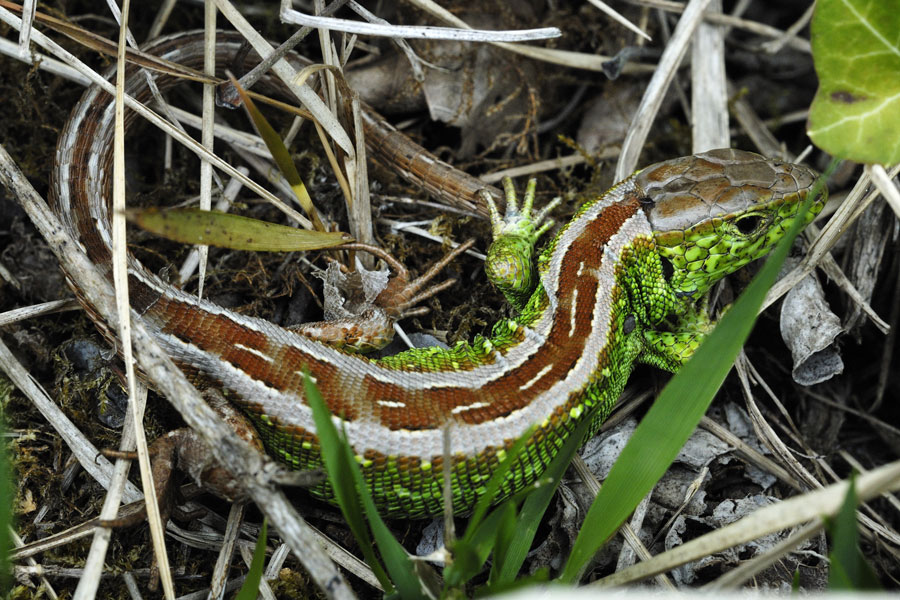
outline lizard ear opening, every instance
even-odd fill
[[[674,273],[674,266],[668,258],[664,257],[660,257],[660,260],[662,268],[662,273],[664,278],[668,283],[671,279]]]
[[[652,211],[655,206],[655,202],[652,198],[647,195],[643,195],[637,198],[641,209],[647,217],[652,223]]]

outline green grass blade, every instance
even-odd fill
[[[487,516],[483,517],[513,463],[511,459],[519,455],[533,432],[529,430],[511,447],[505,460],[489,481],[486,492],[481,498],[463,536],[453,547],[454,563],[445,571],[445,579],[448,588],[460,586],[480,571],[490,553],[494,552],[494,560],[489,581],[503,587],[514,580],[525,559],[543,515],[560,481],[574,454],[580,446],[590,424],[586,421],[579,424],[533,489],[525,490],[515,495]],[[523,509],[517,518],[515,506],[524,498]],[[508,527],[507,520],[515,517],[514,526]]]
[[[480,526],[471,533],[455,541],[452,549],[453,553],[453,561],[444,571],[445,592],[443,596],[451,596],[450,590],[461,587],[481,571],[497,540],[497,534],[503,514],[503,507],[509,504],[515,507],[518,495],[505,502],[497,509],[484,518]]]
[[[266,144],[268,149],[282,174],[290,185],[301,206],[313,222],[317,231],[326,231],[320,219],[307,190],[297,170],[290,153],[277,133],[257,108],[251,98],[232,76],[231,81],[241,98],[242,102],[248,113],[254,126]]]
[[[528,440],[534,432],[536,427],[532,426],[520,437],[504,455],[498,467],[489,480],[484,493],[480,498],[470,519],[463,539],[470,538],[478,528],[497,494],[507,475],[518,457],[523,451]]]
[[[484,586],[478,587],[474,590],[473,598],[483,598],[487,597],[492,598],[513,592],[517,590],[523,590],[527,588],[539,588],[546,591],[550,586],[549,577],[549,567],[545,566],[540,568],[532,574],[523,576],[513,581],[502,583],[490,583]],[[523,596],[528,596],[528,592],[524,592]],[[563,590],[562,586],[557,586],[558,589]]]
[[[346,458],[353,467],[351,471],[373,534],[390,576],[399,593],[400,597],[406,600],[413,600],[426,597],[422,590],[422,583],[408,554],[387,527],[379,514],[360,470],[357,466],[350,445],[344,442],[342,444]]]
[[[353,523],[351,528],[366,557],[366,561],[372,568],[388,594],[395,585],[401,598],[412,600],[425,597],[413,564],[404,548],[394,537],[379,514],[357,463],[352,449],[343,437],[338,434],[318,389],[306,374],[304,382],[306,396],[313,412],[324,460],[340,506],[349,525],[352,513]],[[379,574],[379,569],[383,577],[388,579],[374,553],[368,529],[360,509],[360,502],[391,578],[385,582]],[[334,451],[338,456],[329,457]],[[336,470],[331,470],[334,463]]]
[[[859,501],[856,491],[856,478],[855,473],[851,476],[847,494],[838,514],[828,524],[828,531],[831,537],[832,548],[829,554],[830,565],[828,587],[829,591],[856,590],[880,590],[880,584],[872,568],[865,559],[859,548],[859,539],[857,519],[857,508]]]
[[[524,449],[534,430],[533,426],[521,436],[504,455],[499,465],[490,478],[483,493],[477,503],[463,536],[455,542],[452,548],[453,562],[444,572],[446,588],[451,588],[461,585],[480,571],[487,557],[493,549],[496,538],[496,529],[499,523],[499,509],[485,518],[487,513],[515,460]]]
[[[757,313],[780,268],[804,222],[798,217],[760,271],[694,355],[671,380],[642,421],[614,465],[589,511],[559,580],[565,583],[576,583],[596,552],[614,533],[665,472],[697,425],[730,370],[734,360],[754,325]],[[804,215],[821,187],[817,186],[809,195],[800,211]]]
[[[265,555],[267,539],[267,520],[264,518],[259,536],[254,551],[250,567],[247,576],[236,597],[236,600],[255,600],[259,594],[259,587],[263,576]]]
[[[584,419],[577,427],[554,458],[541,478],[541,484],[527,496],[518,517],[514,533],[502,555],[496,552],[490,581],[502,586],[512,582],[520,570],[534,539],[541,521],[573,457],[582,444],[590,424],[590,419]]]
[[[153,207],[126,211],[128,219],[143,229],[160,236],[180,243],[208,245],[239,250],[284,252],[313,250],[332,247],[353,240],[348,234],[341,232],[310,231],[217,211],[207,211],[195,208],[176,208],[164,209]]]
[[[328,480],[334,491],[335,498],[347,523],[363,554],[366,562],[387,593],[393,590],[391,581],[376,555],[365,519],[361,508],[353,471],[357,466],[352,458],[352,454],[344,450],[345,443],[340,437],[319,391],[310,379],[307,373],[304,377],[305,396],[313,414],[321,453],[328,476]]]
[[[488,581],[490,585],[496,583],[499,575],[499,567],[506,562],[508,550],[510,549],[510,544],[514,537],[517,524],[516,512],[514,504],[505,501],[497,510],[500,513],[498,525],[496,529],[495,541],[493,553],[493,563]]]

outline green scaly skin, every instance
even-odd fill
[[[303,395],[304,370],[316,377],[328,408],[341,419],[380,509],[385,515],[415,517],[442,512],[442,431],[452,432],[451,480],[454,511],[469,512],[507,449],[537,420],[523,456],[517,457],[502,491],[504,496],[524,488],[540,474],[579,422],[589,421],[595,429],[608,415],[637,360],[674,370],[690,356],[711,325],[701,306],[709,285],[767,251],[795,216],[799,199],[810,190],[814,176],[806,169],[727,148],[653,165],[586,204],[533,264],[535,243],[549,223],[531,215],[532,191],[520,211],[512,201],[505,220],[494,217],[495,240],[487,263],[488,273],[521,314],[496,325],[491,336],[449,349],[419,349],[377,362],[346,354],[261,319],[241,315],[173,288],[135,260],[130,261],[130,301],[158,342],[197,385],[219,385],[257,426],[270,454],[298,470],[322,466],[315,425]],[[111,185],[113,121],[108,96],[97,86],[85,93],[60,138],[54,189],[56,211],[71,234],[79,236],[92,261],[109,273],[111,228],[105,203]],[[161,56],[197,67],[203,54],[198,36],[190,34],[160,41],[151,47]],[[429,171],[428,180],[410,165],[407,144],[402,151],[386,157],[407,177],[434,191],[469,190],[471,181],[445,188],[441,169]],[[639,228],[626,228],[623,220],[591,209],[627,206],[630,215],[649,215]],[[222,65],[231,61],[241,42],[219,34],[217,48]],[[136,73],[127,86],[137,98],[149,97],[144,80]],[[81,300],[106,336],[115,336],[82,294]],[[331,486],[325,483],[313,492],[330,498]],[[175,85],[175,77],[160,77],[159,86]],[[436,160],[423,153],[422,168]],[[560,347],[572,352],[558,361]],[[570,267],[589,267],[587,275]]]
[[[579,403],[566,414],[551,416],[537,426],[494,501],[500,501],[532,483],[546,467],[581,420],[591,419],[588,436],[593,435],[608,416],[637,361],[674,371],[690,357],[714,325],[706,314],[706,293],[717,280],[768,252],[783,234],[795,216],[803,195],[772,208],[755,206],[749,213],[735,213],[676,232],[657,232],[653,238],[636,240],[623,250],[616,287],[625,292],[613,294],[610,310],[613,321],[603,366],[580,393]],[[460,342],[450,349],[430,348],[413,349],[378,361],[381,366],[423,372],[460,371],[492,361],[496,350],[503,351],[521,342],[523,330],[540,319],[549,302],[542,283],[555,249],[569,227],[598,202],[605,201],[606,194],[585,204],[538,257],[536,270],[533,265],[534,248],[540,236],[553,225],[545,219],[548,207],[533,217],[534,181],[530,183],[520,210],[511,181],[504,181],[508,209],[504,220],[493,208],[494,239],[485,265],[489,277],[519,312],[517,319],[497,322],[489,338],[478,336],[472,343]],[[415,517],[441,513],[442,471],[425,462],[409,467],[389,457],[381,465],[357,456],[377,506],[385,515]],[[461,514],[471,510],[505,453],[502,449],[453,463],[451,482],[454,511]],[[278,438],[266,444],[296,458],[290,462],[296,469],[319,466],[318,447],[305,454],[272,427],[265,432]],[[758,234],[751,240],[737,234],[736,223],[745,217],[764,215]],[[330,486],[323,485],[313,492],[331,500]],[[821,208],[820,201],[806,217],[808,223]],[[666,276],[663,261],[670,260],[674,269]]]

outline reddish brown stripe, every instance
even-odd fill
[[[93,147],[90,143],[82,143],[71,148],[73,155],[68,164],[68,182],[58,182],[53,188],[69,187],[71,196],[69,200],[71,204],[69,208],[74,214],[73,220],[77,225],[79,237],[86,249],[91,260],[96,264],[107,265],[110,260],[110,254],[105,242],[101,239],[90,212],[90,203],[82,200],[88,196],[87,189],[90,180],[99,176],[99,172],[93,172],[91,168],[90,153]],[[88,109],[79,127],[79,138],[85,140],[94,140],[98,136],[102,136],[111,141],[112,127],[100,128],[101,122],[100,118],[108,103],[93,103]],[[99,155],[98,167],[104,170],[105,178],[103,189],[110,189],[109,179],[111,172],[112,150],[109,142],[110,151]],[[67,125],[67,129],[73,126],[71,120]],[[58,171],[54,169],[54,177],[58,177]]]
[[[431,389],[413,394],[401,386],[379,382],[373,377],[354,378],[354,372],[339,374],[333,365],[317,360],[295,347],[272,346],[263,335],[223,317],[198,311],[191,304],[157,297],[156,293],[140,284],[132,288],[135,307],[158,321],[164,331],[232,364],[260,383],[280,391],[298,394],[303,389],[301,372],[305,367],[315,374],[326,402],[332,411],[348,419],[363,418],[371,414],[392,429],[415,429],[439,427],[454,417],[471,424],[493,420],[525,406],[556,382],[564,379],[584,351],[584,345],[591,331],[591,320],[597,292],[596,270],[602,263],[604,246],[637,209],[637,203],[628,202],[605,209],[602,216],[586,224],[586,229],[572,244],[563,260],[557,292],[557,312],[546,345],[539,354],[502,377],[476,390],[459,387]],[[82,236],[95,262],[107,263],[108,253],[87,212],[79,212],[78,221]],[[100,112],[91,112],[79,126],[80,140],[112,135],[107,123],[100,127]],[[70,173],[74,182],[86,180],[90,163],[86,156],[76,157],[69,162],[77,170]],[[86,211],[89,203],[83,187],[73,189],[75,210]],[[100,161],[108,166],[111,153],[102,151]],[[96,101],[91,110],[96,111],[107,106],[106,102]],[[87,152],[91,144],[79,144],[76,151]],[[573,315],[572,294],[577,292]],[[383,402],[396,403],[398,407],[384,406]],[[235,342],[250,349],[234,348]],[[256,350],[272,360],[256,355]],[[101,188],[108,190],[108,179]],[[454,415],[453,410],[466,408]],[[548,371],[537,377],[545,367]],[[255,399],[247,398],[251,406]]]
[[[583,354],[585,344],[592,330],[592,316],[598,290],[596,274],[602,263],[604,249],[609,240],[638,209],[638,201],[632,200],[606,208],[601,216],[587,224],[583,232],[574,240],[561,264],[556,316],[543,350],[517,368],[478,389],[447,387],[411,392],[402,386],[379,381],[372,376],[363,376],[362,385],[344,386],[341,375],[333,365],[316,359],[293,346],[275,346],[262,334],[222,316],[198,311],[192,305],[171,299],[159,299],[133,277],[133,296],[139,297],[139,310],[145,306],[164,323],[163,331],[224,360],[256,380],[282,392],[303,390],[301,371],[305,368],[315,374],[324,399],[332,413],[351,420],[370,414],[391,430],[416,430],[438,428],[454,418],[468,424],[476,424],[496,419],[527,406],[535,397],[566,377]],[[271,362],[252,351],[271,357]],[[573,296],[575,301],[574,316],[572,312]]]
[[[178,338],[233,365],[255,380],[279,391],[296,393],[303,389],[303,369],[315,374],[320,389],[331,411],[348,419],[358,417],[358,406],[353,404],[340,389],[336,368],[331,364],[318,360],[295,347],[274,345],[264,334],[241,325],[225,317],[196,310],[192,305],[169,299],[162,299],[153,306],[153,315],[163,323],[162,331]],[[273,359],[268,360],[245,348],[253,349]]]
[[[290,346],[284,346],[276,354],[273,370],[277,370],[278,374],[274,376],[274,380],[284,386],[277,388],[283,391],[293,392],[302,396],[303,384],[302,372],[306,368],[315,378],[316,384],[330,412],[347,420],[354,420],[360,417],[360,405],[355,403],[342,384],[341,374],[335,365],[317,359],[296,347]]]
[[[412,396],[409,391],[398,385],[381,382],[370,376],[365,377],[358,396],[360,402],[373,402],[372,409],[384,426],[392,430],[415,430],[440,427],[454,418],[469,424],[478,424],[496,419],[527,406],[535,397],[566,377],[581,356],[592,329],[592,320],[598,285],[596,274],[602,263],[605,246],[622,225],[639,210],[639,203],[634,198],[606,208],[599,217],[590,222],[578,238],[573,241],[562,262],[557,297],[557,312],[544,349],[517,368],[478,389],[447,387],[423,390]],[[383,406],[378,401],[403,404],[403,406]],[[573,320],[572,299],[576,289],[576,306]],[[473,407],[453,415],[453,409]],[[549,365],[550,369],[539,378],[538,374]],[[520,388],[531,382],[525,390]]]

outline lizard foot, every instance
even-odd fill
[[[393,338],[393,324],[402,318],[426,314],[429,309],[417,305],[454,284],[456,280],[451,278],[432,285],[428,285],[449,263],[472,246],[474,242],[470,240],[458,246],[434,264],[422,275],[412,280],[406,267],[381,248],[361,243],[344,244],[336,249],[365,251],[384,260],[395,273],[371,302],[366,304],[359,312],[346,311],[341,315],[331,317],[324,321],[294,325],[287,329],[326,344],[352,352],[365,353],[384,348]]]
[[[513,306],[521,310],[530,297],[537,284],[537,273],[532,261],[535,246],[542,235],[554,226],[554,221],[548,218],[548,213],[560,203],[560,197],[555,198],[533,216],[532,211],[535,196],[536,179],[529,179],[521,209],[511,179],[507,177],[502,180],[507,202],[505,215],[501,217],[492,197],[486,192],[481,194],[490,209],[493,235],[493,242],[490,246],[485,264],[485,270],[489,278],[503,293]]]

